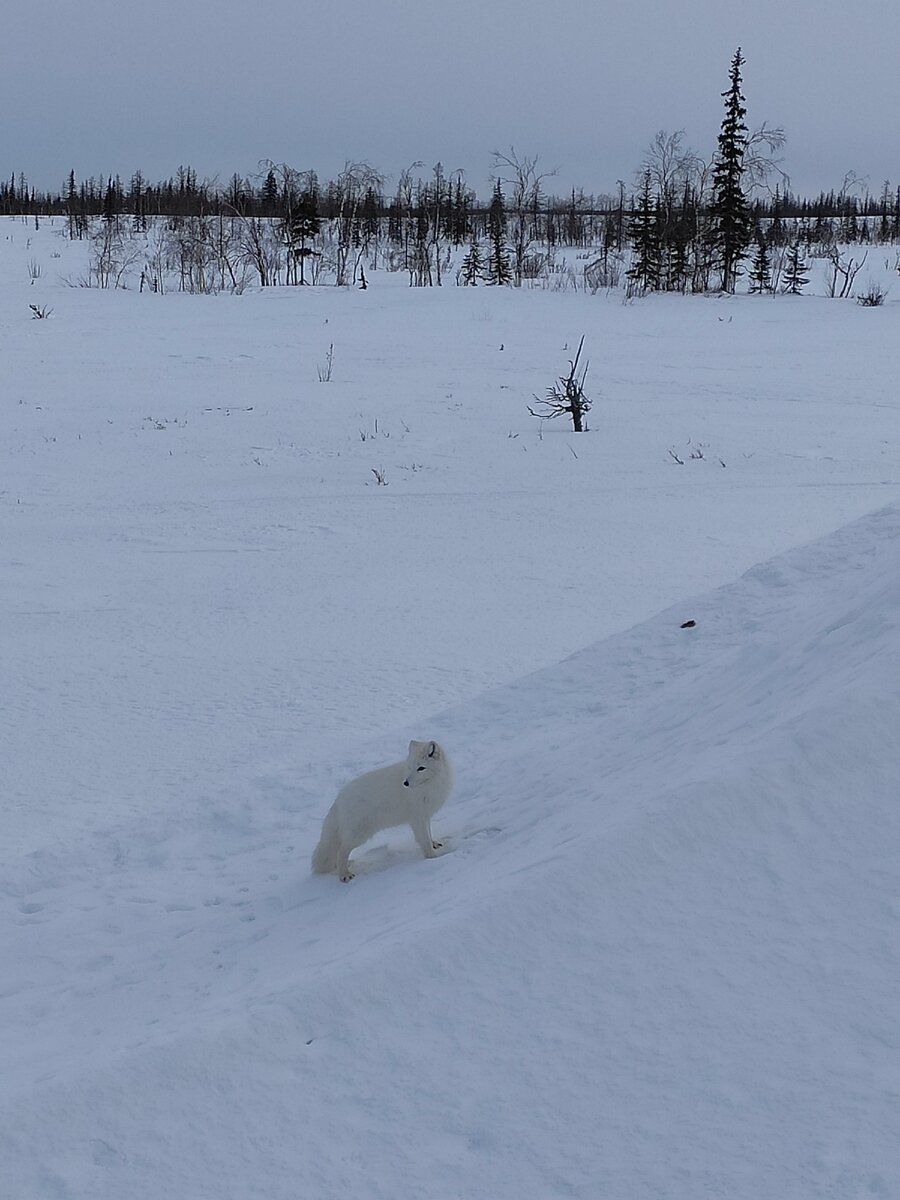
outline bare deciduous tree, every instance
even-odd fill
[[[685,130],[679,130],[672,133],[660,129],[656,134],[647,149],[636,177],[638,186],[642,186],[648,174],[652,191],[657,195],[667,217],[671,216],[671,210],[680,199],[686,186],[695,187],[702,183],[701,176],[705,173],[706,165],[694,151],[683,144]]]
[[[269,203],[275,207],[281,235],[287,250],[286,261],[286,283],[291,284],[304,284],[306,260],[316,253],[306,243],[318,233],[320,222],[318,211],[318,179],[315,171],[309,169],[301,171],[286,164],[263,160],[260,164],[260,177],[265,176],[263,195],[269,195]]]
[[[549,388],[543,401],[539,397],[534,398],[542,408],[538,411],[528,405],[528,412],[542,420],[555,418],[567,414],[572,418],[574,432],[581,432],[586,430],[585,418],[593,404],[583,390],[589,363],[579,367],[584,340],[582,335],[575,356],[569,363],[570,369],[567,375],[560,376],[556,384]]]
[[[277,285],[280,270],[283,264],[282,247],[273,229],[271,221],[258,217],[242,217],[240,221],[240,234],[241,256],[257,273],[261,287]]]
[[[91,236],[91,255],[88,280],[88,285],[103,289],[123,287],[128,271],[139,259],[141,255],[140,247],[131,239],[123,235],[114,222],[104,220]]]
[[[790,188],[790,176],[779,166],[783,159],[774,157],[786,144],[786,134],[781,127],[771,128],[765,123],[748,135],[744,157],[744,183],[746,192],[750,196],[761,191],[771,195],[773,190],[769,183],[773,175],[777,177],[776,187],[786,190]]]
[[[336,245],[336,286],[344,286],[356,282],[356,273],[361,256],[354,256],[353,229],[364,197],[369,188],[380,194],[385,178],[366,162],[347,162],[335,181],[333,195],[337,202],[336,225],[337,238]],[[351,259],[355,259],[351,271]]]
[[[836,245],[832,245],[827,251],[827,256],[831,265],[831,271],[826,280],[827,295],[832,298],[845,298],[851,295],[854,282],[857,275],[865,263],[868,256],[867,250],[858,264],[852,257],[845,259]]]
[[[520,156],[512,145],[507,154],[494,150],[492,157],[493,161],[494,177],[506,186],[505,198],[508,224],[507,231],[513,250],[513,283],[520,287],[526,272],[526,262],[530,245],[540,235],[539,219],[543,182],[557,173],[553,170],[544,172],[538,171],[539,156]]]

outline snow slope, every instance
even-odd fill
[[[135,838],[140,851],[102,842],[75,862],[30,861],[31,887],[9,901],[3,960],[21,964],[4,986],[6,1102],[0,1124],[3,1195],[83,1197],[496,1196],[894,1196],[900,1186],[897,1019],[897,730],[900,719],[900,511],[891,508],[747,574],[739,581],[441,717],[433,727],[457,752],[460,792],[437,821],[449,853],[423,862],[400,832],[363,853],[353,886],[305,875],[305,847],[286,846],[286,821],[247,812],[241,821],[193,820],[174,838]]]
[[[349,771],[366,768],[372,745],[351,749],[363,730],[366,742],[627,628],[683,597],[723,584],[756,562],[810,540],[890,501],[898,494],[896,302],[871,310],[820,298],[657,298],[625,306],[619,297],[488,288],[409,289],[403,276],[375,274],[368,292],[283,288],[238,296],[142,295],[63,286],[83,274],[86,245],[60,237],[63,227],[7,221],[0,227],[0,327],[5,341],[0,417],[0,654],[11,695],[7,795],[16,815],[5,847],[22,853],[119,815],[172,814],[222,790],[223,781],[290,761],[318,806]],[[526,408],[562,371],[581,332],[591,359],[592,433],[577,439],[558,422],[539,427]],[[329,345],[334,345],[333,381],[317,382]],[[31,320],[28,304],[53,308],[47,320]]]
[[[627,307],[599,297],[510,292],[417,294],[378,280],[364,296],[330,291],[206,298],[109,295],[57,287],[48,321],[27,320],[32,288],[9,265],[55,241],[20,247],[18,224],[0,245],[0,310],[10,382],[0,405],[0,643],[7,700],[0,722],[4,784],[0,824],[0,1197],[16,1200],[285,1200],[306,1197],[510,1198],[893,1197],[900,1193],[897,922],[900,524],[897,496],[896,305],[869,312],[831,302],[672,301]],[[359,853],[354,883],[310,877],[307,862],[332,793],[350,774],[402,754],[408,736],[438,736],[454,755],[458,790],[434,823],[448,853],[424,863],[406,830],[383,835]],[[530,423],[523,404],[552,378],[573,325],[605,348],[595,433],[579,439]],[[323,337],[333,337],[343,377],[316,382]]]

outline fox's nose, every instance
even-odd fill
[[[403,781],[403,786],[405,787],[409,787],[409,780],[408,778]]]

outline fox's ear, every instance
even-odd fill
[[[438,748],[436,743],[432,741],[430,744],[430,748],[428,753],[428,757],[435,757]]]

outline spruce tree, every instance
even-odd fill
[[[84,238],[87,228],[87,221],[79,201],[79,196],[76,184],[74,170],[69,172],[66,194],[66,206],[68,221],[69,239]]]
[[[267,173],[261,193],[261,211],[263,215],[270,216],[276,215],[278,208],[279,191],[278,182],[274,170],[270,168]]]
[[[313,252],[306,245],[307,240],[315,238],[321,228],[321,220],[318,207],[318,191],[316,187],[310,187],[300,194],[290,215],[285,232],[289,252],[295,264],[299,264],[299,285],[305,285],[305,261]]]
[[[886,243],[890,241],[890,222],[889,218],[891,203],[890,183],[886,180],[884,183],[880,203],[879,242]]]
[[[852,243],[858,242],[860,229],[858,219],[858,212],[856,199],[847,197],[845,208],[841,220],[841,226],[839,236],[841,241]]]
[[[103,218],[109,224],[115,223],[118,229],[118,217],[122,209],[121,194],[121,183],[117,175],[115,180],[109,176],[103,203]]]
[[[654,200],[651,190],[651,175],[648,169],[644,174],[643,183],[636,213],[630,224],[628,232],[633,245],[634,255],[632,264],[627,273],[628,278],[643,291],[659,290],[661,271],[661,245],[659,233],[658,204]]]
[[[361,228],[363,243],[368,254],[373,240],[378,243],[380,228],[380,197],[373,187],[369,187],[366,191],[361,208]]]
[[[132,215],[132,227],[135,232],[145,232],[147,228],[147,220],[144,191],[144,183],[142,173],[138,170],[132,174],[127,202]]]
[[[398,194],[391,203],[388,209],[388,215],[387,232],[388,240],[395,245],[402,244],[403,236],[402,201]]]
[[[484,268],[481,247],[477,241],[473,241],[460,266],[459,279],[464,286],[476,286],[483,276]]]
[[[512,272],[506,242],[506,227],[507,223],[505,203],[500,180],[497,178],[488,215],[488,229],[491,248],[488,267],[490,283],[497,285],[509,285],[512,281]]]
[[[454,187],[451,213],[450,218],[450,232],[454,245],[458,247],[471,232],[470,223],[470,215],[471,199],[470,195],[463,185],[461,178],[457,177]]]
[[[746,113],[741,87],[741,67],[744,61],[739,47],[732,60],[730,71],[731,86],[722,94],[725,100],[725,116],[722,122],[713,174],[713,202],[711,208],[714,241],[718,254],[723,291],[734,292],[741,262],[751,239],[751,217],[748,202],[743,190],[744,158],[748,142],[748,132],[744,120]]]
[[[690,236],[685,224],[681,221],[676,227],[669,246],[667,270],[667,290],[685,292],[688,286],[690,271],[688,254],[690,243]]]
[[[751,270],[749,274],[750,284],[749,290],[751,294],[760,294],[771,291],[771,265],[767,243],[761,229],[757,227],[756,234],[756,250]]]
[[[782,219],[782,202],[778,186],[775,187],[771,208],[771,221],[768,233],[768,240],[770,245],[779,246],[783,244],[784,236],[784,227]]]
[[[801,255],[799,239],[793,243],[788,252],[784,276],[783,294],[797,295],[801,294],[803,288],[809,281],[805,273],[807,266]]]

